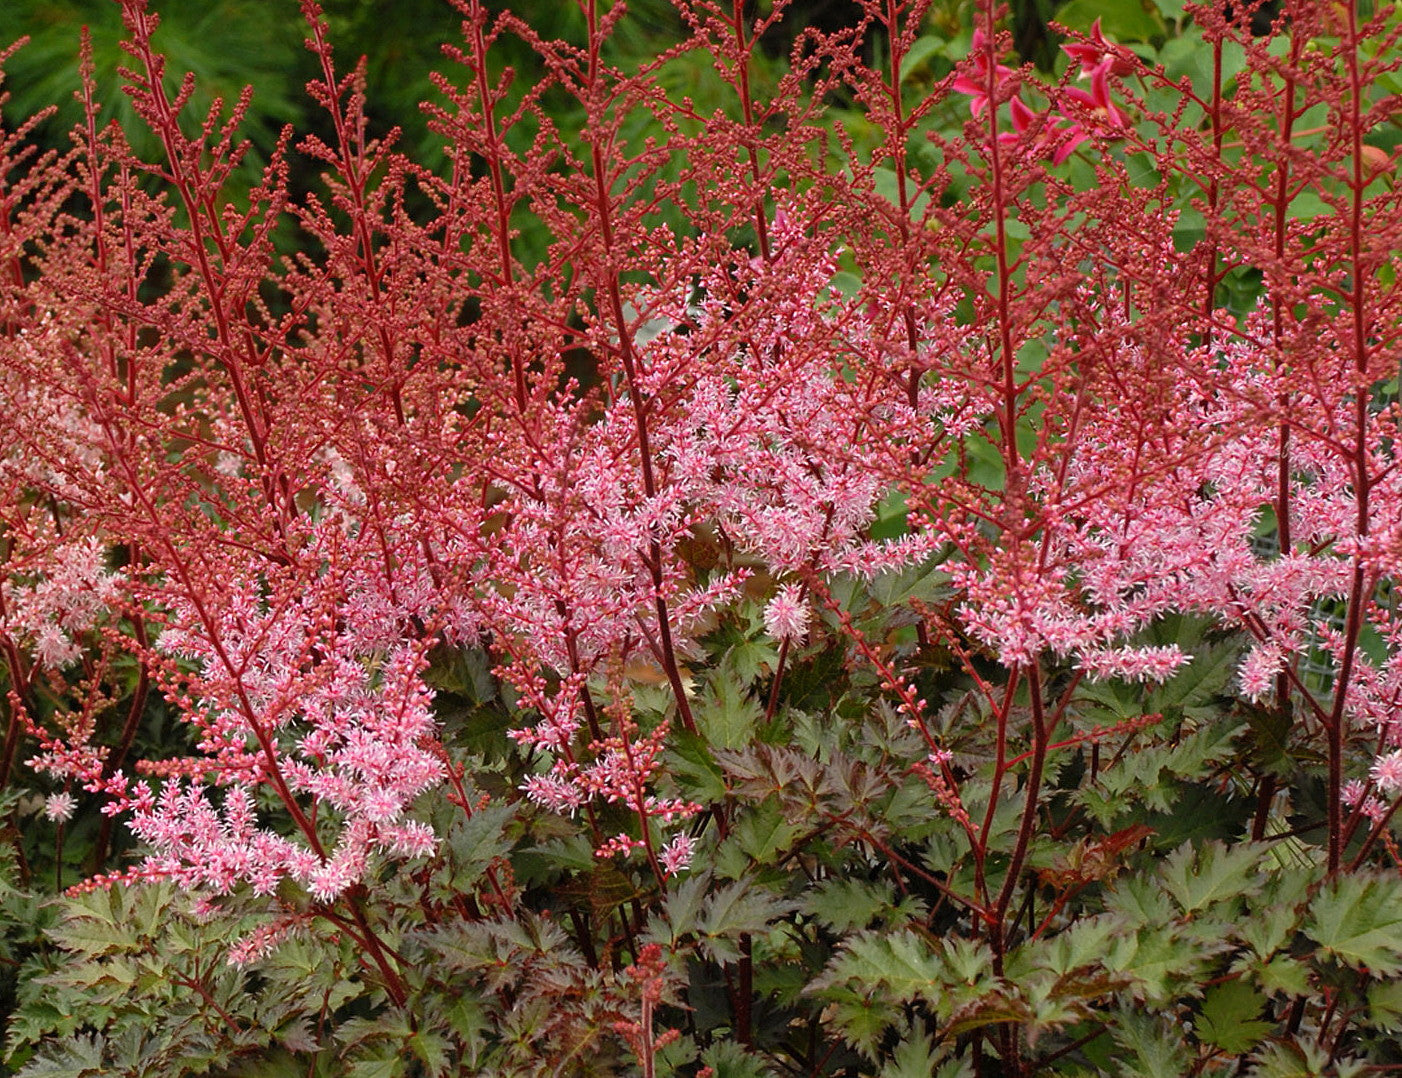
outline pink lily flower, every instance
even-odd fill
[[[1053,165],[1060,165],[1068,159],[1077,147],[1088,140],[1088,136],[1079,125],[1073,124],[1065,126],[1049,129],[1049,133],[1054,137],[1054,147],[1049,155]]]
[[[1114,69],[1113,58],[1107,56],[1092,70],[1090,92],[1072,86],[1065,91],[1067,97],[1088,110],[1101,135],[1110,135],[1126,126],[1127,118],[1111,100],[1108,79]]]
[[[969,73],[962,75],[953,82],[952,87],[955,91],[971,96],[970,106],[972,115],[977,118],[989,104],[990,96],[988,78],[991,48],[987,35],[981,30],[975,29],[973,36],[969,58],[970,67]],[[996,85],[1001,86],[1013,73],[1011,69],[1000,63],[993,65]]]
[[[1064,163],[1076,148],[1087,140],[1088,136],[1078,124],[1056,125],[1047,122],[1037,135],[1033,145],[1039,155],[1047,157],[1055,166]],[[1003,145],[1018,145],[1034,128],[1040,117],[1019,98],[1013,98],[1010,105],[1014,131],[1001,133],[998,138]]]
[[[1129,50],[1106,39],[1101,29],[1100,21],[1098,17],[1091,26],[1091,41],[1064,45],[1062,50],[1081,65],[1080,77],[1091,75],[1106,62],[1110,62],[1110,73],[1120,78],[1131,73],[1138,67],[1137,58]]]

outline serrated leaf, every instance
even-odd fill
[[[424,681],[439,692],[456,694],[464,697],[474,705],[487,704],[496,697],[496,685],[491,673],[492,663],[486,652],[477,648],[455,647],[441,643],[429,653],[430,664],[423,674]]]
[[[1213,841],[1196,848],[1188,844],[1181,846],[1166,858],[1158,876],[1163,886],[1184,913],[1191,914],[1204,910],[1220,902],[1233,902],[1260,889],[1264,883],[1256,869],[1268,849],[1264,843],[1245,843],[1230,847],[1223,843]]]
[[[1305,996],[1311,991],[1310,974],[1309,967],[1302,962],[1287,955],[1277,955],[1269,961],[1260,966],[1255,972],[1256,981],[1267,994],[1283,994],[1291,996]]]
[[[902,571],[890,571],[879,574],[871,581],[870,590],[872,595],[882,607],[900,606],[915,600],[932,604],[950,594],[950,574],[941,565],[938,560],[924,562]]]
[[[936,1007],[945,1020],[998,994],[1001,1000],[1000,981],[993,973],[992,953],[984,942],[964,939],[942,939],[933,944],[917,933],[908,929],[890,933],[870,932],[852,938],[819,978],[815,979],[809,989],[825,995],[838,988],[838,999],[846,989],[884,998],[891,1002],[906,1003],[922,1000]]]
[[[1223,760],[1231,757],[1236,751],[1234,743],[1246,724],[1228,723],[1218,723],[1205,726],[1180,739],[1170,750],[1164,763],[1165,769],[1174,774],[1187,779],[1202,779]]]
[[[1031,1020],[1032,1016],[1029,1008],[1023,1000],[997,992],[985,994],[957,1009],[952,1015],[947,1028],[950,1035],[957,1036],[992,1025],[1018,1024],[1026,1026]]]
[[[129,924],[119,922],[90,910],[74,909],[49,931],[51,938],[66,950],[93,957],[129,950],[137,946],[138,937]]]
[[[738,674],[723,666],[713,673],[708,682],[707,691],[703,692],[693,708],[697,728],[711,748],[728,749],[741,749],[749,743],[763,714],[763,708],[746,690],[745,685]]]
[[[1162,1019],[1131,1012],[1120,1012],[1113,1027],[1114,1038],[1130,1055],[1120,1061],[1120,1068],[1115,1071],[1117,1078],[1180,1078],[1190,1072],[1190,1060],[1181,1030],[1172,1027]]]
[[[422,1030],[409,1037],[409,1045],[415,1057],[423,1064],[427,1074],[434,1078],[448,1073],[452,1057],[452,1045],[443,1035],[430,1031]]]
[[[745,639],[732,646],[726,653],[723,660],[723,665],[734,673],[742,683],[749,683],[754,681],[767,671],[771,671],[777,666],[778,656],[778,648],[766,634],[758,639]]]
[[[682,728],[671,732],[672,749],[668,754],[668,769],[676,778],[686,795],[702,803],[722,801],[727,794],[724,773],[703,737]]]
[[[772,800],[767,800],[755,811],[741,819],[723,845],[731,845],[732,841],[752,864],[768,865],[779,852],[787,849],[799,832],[797,827],[785,819],[779,805]]]
[[[1198,845],[1213,841],[1237,841],[1252,804],[1246,799],[1234,798],[1199,782],[1184,787],[1171,797],[1171,811],[1149,814],[1142,821],[1156,832],[1156,846],[1161,849],[1174,848],[1184,843]],[[1164,789],[1172,791],[1176,783],[1163,782]]]
[[[1395,1033],[1402,1030],[1402,980],[1396,979],[1375,982],[1369,986],[1367,994],[1368,1010],[1368,1024],[1375,1028]]]
[[[1193,643],[1191,662],[1177,671],[1172,677],[1152,690],[1143,708],[1146,713],[1177,711],[1187,715],[1199,715],[1205,718],[1219,715],[1217,697],[1227,690],[1238,669],[1242,646],[1240,642],[1230,640],[1216,643]],[[1215,737],[1226,731],[1229,737],[1235,733],[1232,727],[1208,726],[1201,733],[1215,732]],[[1176,643],[1175,639],[1164,639],[1162,643]]]
[[[817,988],[848,982],[874,987],[879,985],[889,990],[888,995],[896,1001],[907,1003],[919,999],[934,1001],[944,977],[944,965],[922,938],[907,929],[891,934],[866,933],[849,941],[845,947],[830,963],[828,969],[814,984]]]
[[[673,945],[686,936],[698,931],[703,904],[714,883],[709,872],[695,872],[672,887],[664,899],[664,915],[651,917],[645,936],[645,942],[660,942]]]
[[[1153,878],[1142,875],[1131,875],[1120,878],[1106,896],[1106,909],[1119,913],[1134,927],[1166,924],[1174,918],[1174,908],[1171,900]]]
[[[1121,919],[1110,914],[1082,919],[1051,939],[1046,967],[1059,974],[1065,974],[1088,965],[1096,965],[1104,957],[1113,939],[1126,933],[1126,927]]]
[[[562,870],[586,877],[593,876],[599,865],[594,846],[587,834],[577,831],[569,834],[544,840],[535,846],[519,849],[513,855],[512,866],[519,878],[532,882],[554,880]],[[555,819],[564,826],[570,825],[560,817]]]
[[[492,862],[509,854],[514,844],[504,831],[516,814],[516,807],[511,804],[488,804],[469,815],[461,814],[448,834],[448,844],[454,859],[454,885],[465,891],[471,883],[481,876]]]
[[[403,1073],[403,1062],[398,1056],[379,1059],[363,1059],[352,1062],[347,1069],[347,1078],[394,1078]]]
[[[19,1073],[18,1078],[80,1078],[85,1074],[102,1075],[107,1073],[104,1050],[106,1043],[102,1036],[71,1036],[55,1045],[48,1046],[31,1060]]]
[[[883,909],[889,908],[895,897],[893,886],[887,881],[871,882],[862,880],[835,878],[823,881],[808,894],[804,907],[805,911],[810,914],[821,924],[840,934],[867,927]]]
[[[1233,1055],[1241,1055],[1259,1044],[1274,1027],[1274,1023],[1258,1020],[1266,1004],[1265,996],[1243,980],[1230,980],[1209,989],[1204,998],[1201,1013],[1194,1027],[1200,1039]]]
[[[1306,934],[1318,943],[1323,951],[1347,965],[1385,976],[1402,973],[1402,880],[1392,876],[1353,876],[1338,876],[1325,884],[1311,903],[1305,929]]]
[[[885,1032],[901,1019],[901,1009],[885,998],[875,998],[857,991],[846,991],[823,1012],[831,1017],[832,1022],[847,1043],[873,1061],[880,1056],[880,1044]]]
[[[1269,884],[1252,906],[1251,915],[1241,920],[1238,933],[1259,958],[1266,959],[1290,945],[1301,924],[1310,888],[1318,878],[1317,870],[1312,867],[1279,869],[1272,871]]]
[[[1257,766],[1278,777],[1287,778],[1296,765],[1290,754],[1289,737],[1292,726],[1292,716],[1290,710],[1259,704],[1239,703],[1236,710],[1247,721],[1252,737],[1252,757]]]
[[[1262,1047],[1255,1057],[1254,1065],[1249,1073],[1252,1078],[1320,1078],[1327,1073],[1331,1075],[1343,1075],[1345,1071],[1331,1067],[1327,1052],[1308,1042],[1291,1041],[1284,1043],[1270,1043]]]
[[[991,951],[986,943],[959,937],[951,938],[946,937],[940,941],[940,953],[944,964],[953,979],[969,985],[974,985],[986,979],[990,974],[993,964]]]
[[[890,1053],[890,1060],[880,1072],[880,1078],[927,1078],[934,1073],[943,1053],[938,1052],[928,1034],[906,1038]]]
[[[290,1051],[296,1053],[312,1053],[319,1050],[320,1045],[312,1031],[310,1019],[307,1015],[300,1015],[277,1032],[278,1040]]]
[[[1230,946],[1224,939],[1214,944],[1197,940],[1186,940],[1170,927],[1144,928],[1136,937],[1114,940],[1104,962],[1106,969],[1131,976],[1137,983],[1130,989],[1135,997],[1150,1002],[1161,1003],[1175,995],[1180,981],[1200,975],[1214,956]]]
[[[465,994],[460,994],[451,1000],[444,1013],[450,1028],[457,1034],[460,1041],[470,1045],[480,1043],[480,1033],[492,1027],[482,1005],[477,999]]]
[[[715,1078],[772,1078],[773,1073],[759,1057],[750,1054],[740,1045],[732,1041],[721,1041],[710,1046],[702,1054],[702,1063],[712,1068]]]
[[[737,943],[741,935],[762,933],[768,930],[770,924],[791,910],[793,904],[754,887],[746,881],[738,881],[721,888],[710,897],[703,908],[698,927],[703,938],[702,949],[715,961],[722,963],[734,961],[741,957]]]

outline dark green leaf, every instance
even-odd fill
[[[1195,1028],[1200,1039],[1233,1055],[1241,1055],[1255,1046],[1274,1028],[1274,1024],[1259,1020],[1266,1003],[1265,997],[1242,980],[1231,980],[1210,989],[1205,996]]]

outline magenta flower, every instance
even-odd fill
[[[1116,132],[1126,126],[1127,119],[1111,100],[1108,78],[1114,69],[1113,59],[1107,57],[1091,72],[1091,90],[1087,91],[1074,87],[1066,89],[1066,96],[1089,111],[1097,126],[1097,133],[1104,135]]]
[[[990,102],[990,85],[989,74],[992,57],[992,45],[982,30],[974,30],[969,59],[968,74],[962,75],[953,82],[952,88],[957,92],[969,95],[972,116],[978,118]],[[996,77],[994,81],[995,87],[1001,86],[1014,72],[1003,64],[994,64],[992,69]]]
[[[1038,122],[1043,119],[1043,114],[1035,112],[1019,98],[1015,97],[1010,103],[1014,131],[1001,133],[998,137],[1003,145],[1018,145],[1032,132],[1037,132],[1032,142],[1038,155],[1050,159],[1054,165],[1061,165],[1078,146],[1086,141],[1088,136],[1078,124],[1055,124],[1049,121],[1044,123],[1038,131]]]
[[[1063,51],[1081,66],[1080,77],[1092,76],[1101,67],[1108,64],[1110,74],[1121,77],[1133,73],[1139,62],[1132,52],[1107,40],[1102,33],[1099,17],[1092,24],[1090,41],[1063,45]]]

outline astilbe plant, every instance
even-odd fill
[[[759,90],[757,52],[785,14],[680,0],[687,37],[639,71],[613,67],[608,39],[626,10],[584,2],[585,38],[559,42],[468,0],[429,114],[452,166],[434,175],[369,128],[362,69],[337,67],[318,5],[304,0],[322,137],[285,133],[246,205],[226,197],[249,99],[193,117],[143,0],[124,0],[128,93],[163,153],[146,161],[100,115],[90,73],[70,152],[36,157],[23,125],[1,142],[3,649],[9,698],[0,778],[44,791],[55,828],[103,819],[56,944],[31,958],[9,1049],[28,1074],[251,1072],[760,1074],[1329,1073],[1391,1061],[1402,957],[1395,813],[1402,800],[1402,641],[1391,592],[1401,567],[1395,161],[1397,17],[1299,1],[1253,40],[1247,12],[1191,11],[1211,75],[1194,82],[1092,29],[1057,82],[1011,65],[998,9],[979,7],[967,57],[915,94],[929,3],[865,0],[851,29],[798,36],[784,78]],[[548,78],[523,89],[491,59],[503,34],[535,49]],[[719,107],[667,92],[698,61],[731,91]],[[320,192],[290,190],[290,154],[322,163]],[[272,238],[290,219],[306,241],[282,262]],[[578,102],[566,120],[541,105],[553,93]]]

